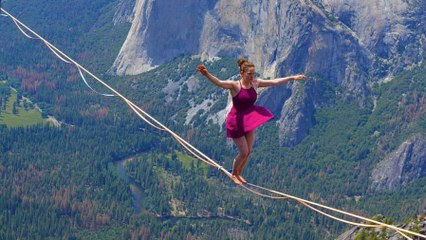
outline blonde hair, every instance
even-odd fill
[[[251,62],[243,58],[239,58],[237,64],[238,62],[238,65],[240,69],[240,71],[246,72],[249,69],[247,68],[255,67],[255,65]]]

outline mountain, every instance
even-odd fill
[[[244,55],[255,61],[260,76],[265,78],[303,72],[309,75],[308,81],[265,90],[260,93],[258,103],[271,109],[277,118],[257,130],[255,147],[244,173],[250,182],[365,216],[383,215],[386,221],[402,223],[426,210],[426,179],[424,175],[424,137],[426,133],[424,44],[424,3],[420,1],[377,1],[373,3],[350,1],[129,1],[55,1],[35,0],[31,6],[22,0],[2,2],[5,8],[57,46],[220,164],[229,167],[236,153],[223,134],[223,121],[229,101],[229,94],[206,81],[195,69],[198,64],[204,64],[221,79],[238,79],[236,57]],[[0,17],[0,121],[4,109],[25,109],[26,98],[41,109],[43,118],[56,118],[61,126],[41,125],[22,127],[0,124],[0,234],[5,239],[328,239],[333,239],[351,227],[315,213],[292,201],[280,201],[261,198],[235,186],[216,170],[194,159],[168,135],[143,123],[120,99],[102,97],[86,87],[75,68],[56,59],[42,43],[25,38],[8,18]],[[144,67],[144,73],[119,73],[117,65],[121,61],[128,61],[127,69]],[[109,92],[88,77],[89,84],[99,92]]]
[[[350,72],[349,66],[353,69],[358,68],[362,71],[370,70],[373,58],[392,64],[393,68],[402,69],[422,61],[425,53],[415,49],[424,49],[421,40],[424,33],[424,2],[415,0],[407,1],[390,1],[384,0],[373,2],[318,0],[312,1],[275,1],[251,2],[242,0],[233,2],[214,0],[173,2],[144,0],[136,2],[133,12],[133,20],[131,29],[117,59],[112,69],[119,74],[138,74],[181,55],[200,55],[204,58],[219,56],[249,56],[259,67],[263,75],[270,76],[296,71],[307,71],[319,72],[326,70],[324,77],[339,81],[348,81],[348,77],[341,74]],[[124,0],[120,4],[125,8],[131,7]],[[320,66],[318,59],[328,59]],[[125,11],[118,9],[117,15]],[[160,44],[162,51],[157,51]]]
[[[384,0],[372,2],[364,1],[253,1],[175,1],[171,3],[165,0],[159,1],[146,0],[135,3],[134,17],[130,31],[111,70],[118,74],[137,74],[151,69],[180,55],[199,55],[204,59],[219,56],[246,56],[256,64],[262,76],[273,77],[305,72],[329,81],[343,88],[345,97],[358,99],[360,106],[364,106],[371,96],[371,85],[376,82],[392,79],[393,74],[421,63],[425,57],[423,40],[425,36],[424,17],[425,4],[421,1],[394,1]],[[314,125],[313,115],[317,106],[323,105],[323,99],[318,97],[294,96],[300,87],[291,85],[277,90],[265,97],[264,102],[274,102],[274,108],[279,116],[277,122],[280,127],[280,141],[282,146],[295,146],[308,134],[309,128]],[[305,86],[307,92],[320,92],[319,86]]]

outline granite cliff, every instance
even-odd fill
[[[120,75],[134,75],[151,69],[180,55],[197,55],[204,59],[208,59],[218,56],[247,57],[254,62],[262,77],[274,77],[305,72],[311,74],[313,80],[326,80],[343,89],[343,95],[358,102],[362,108],[370,97],[370,89],[371,83],[384,80],[391,80],[393,73],[420,63],[424,60],[425,27],[425,3],[421,1],[385,0],[371,2],[350,0],[346,1],[328,0],[261,1],[193,0],[168,1],[164,0],[137,0],[134,7],[132,26],[111,71]],[[276,109],[277,121],[280,131],[280,141],[283,146],[293,146],[301,141],[308,133],[309,128],[314,125],[313,115],[317,106],[323,104],[321,96],[308,97],[299,94],[302,87],[307,92],[320,92],[317,84],[306,84],[302,86],[290,84],[266,91],[261,97],[260,101],[274,105],[269,107]],[[129,13],[119,8],[115,19],[129,19]],[[281,92],[273,95],[267,91]],[[129,5],[123,0],[122,6]]]
[[[373,191],[390,191],[402,186],[406,185],[412,181],[426,176],[426,139],[424,135],[420,134],[416,134],[400,145],[397,150],[391,153],[382,160],[375,168],[372,173],[370,188]]]
[[[114,18],[113,16],[113,21],[115,25],[126,22],[132,23],[134,19],[135,15],[135,9],[136,11],[135,5],[135,1],[131,0],[124,0],[120,1],[115,11]]]

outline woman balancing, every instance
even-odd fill
[[[206,67],[202,65],[197,67],[198,71],[214,84],[222,88],[229,90],[232,97],[232,101],[233,105],[226,119],[226,134],[228,138],[232,138],[238,149],[239,153],[234,160],[232,171],[232,179],[237,184],[242,184],[247,182],[241,175],[244,167],[252,150],[255,136],[255,129],[275,116],[267,109],[253,104],[257,99],[257,94],[256,90],[260,87],[268,87],[283,84],[293,80],[299,80],[306,79],[305,75],[297,75],[288,77],[269,80],[256,79],[255,74],[255,65],[245,59],[240,58],[238,62],[241,78],[239,81],[225,81],[221,80],[209,73]]]

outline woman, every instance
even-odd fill
[[[225,81],[221,80],[209,73],[206,67],[202,65],[197,67],[198,71],[214,84],[222,88],[229,90],[232,97],[232,101],[233,105],[226,119],[226,133],[227,137],[232,138],[238,149],[239,153],[234,160],[232,171],[232,180],[239,185],[247,182],[241,175],[247,161],[252,150],[255,136],[255,129],[275,116],[267,109],[254,104],[257,98],[257,88],[274,86],[286,83],[293,80],[301,80],[307,78],[303,75],[297,75],[288,77],[269,80],[256,79],[255,74],[255,68],[254,64],[241,57],[238,62],[241,78],[239,81]]]

